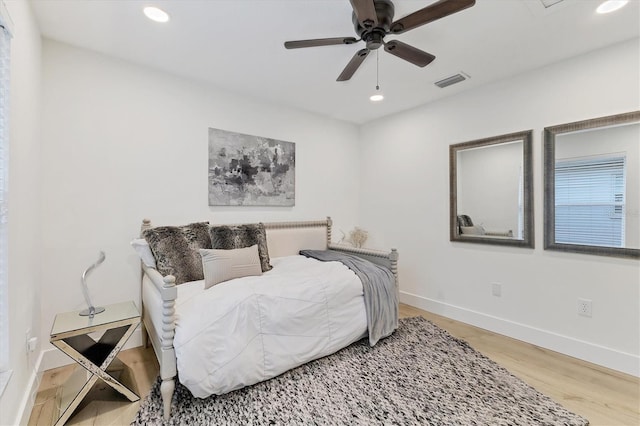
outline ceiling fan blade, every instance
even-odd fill
[[[284,44],[285,48],[290,49],[312,47],[334,45],[349,44],[353,44],[359,41],[359,40],[353,37],[338,37],[334,38],[314,39],[305,40],[287,41]]]
[[[420,67],[424,67],[430,63],[435,59],[435,56],[400,41],[395,40],[385,43],[384,50],[396,56]]]
[[[396,34],[403,33],[410,30],[425,24],[439,19],[473,6],[476,0],[440,0],[435,3],[408,15],[396,21],[391,25],[390,32]]]
[[[378,22],[377,15],[375,7],[374,0],[350,0],[350,2],[357,18],[359,23],[365,28],[371,28],[376,26]]]
[[[361,49],[355,54],[347,65],[337,79],[337,81],[345,81],[350,79],[359,67],[370,52],[370,49]]]

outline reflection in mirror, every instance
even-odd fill
[[[640,111],[545,128],[545,249],[577,252],[620,257],[640,257]]]
[[[453,241],[533,247],[533,220],[531,183],[532,175],[531,152],[531,131],[527,131],[458,144],[450,145],[450,188],[451,192],[450,207],[450,240]]]
[[[462,213],[467,217],[460,220],[461,230],[461,235],[487,235],[507,237],[522,239],[523,212],[521,203],[523,186],[522,177],[522,162],[523,142],[520,140],[501,144],[461,150],[457,151],[457,187],[458,213]],[[501,165],[498,167],[486,167],[491,163]],[[475,226],[476,229],[469,230],[467,225]],[[483,230],[482,234],[470,232]]]

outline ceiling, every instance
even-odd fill
[[[420,68],[379,49],[379,81],[386,100],[373,104],[368,98],[376,88],[376,54],[371,54],[349,82],[336,82],[337,77],[356,51],[364,47],[364,43],[290,50],[283,48],[283,41],[330,37],[355,36],[351,18],[352,9],[348,0],[31,0],[43,36],[52,39],[103,53],[272,103],[304,110],[355,123],[361,123],[404,110],[596,49],[640,36],[640,0],[632,0],[621,10],[605,15],[594,13],[601,0],[565,0],[546,9],[540,0],[477,0],[475,6],[402,34],[387,36],[386,41],[396,39],[413,45],[436,56],[436,60],[424,68]],[[395,15],[397,19],[430,4],[436,0],[395,0]],[[170,14],[171,20],[165,24],[153,23],[142,14],[142,7],[148,5],[161,7]],[[432,83],[462,71],[472,78],[441,90]]]

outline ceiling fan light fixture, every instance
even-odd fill
[[[600,5],[596,10],[597,13],[602,14],[610,13],[619,9],[626,5],[628,2],[628,0],[607,0]]]
[[[152,6],[148,6],[143,9],[143,13],[150,19],[156,22],[164,23],[169,21],[170,17],[169,17],[168,13],[163,10]]]
[[[375,102],[379,102],[383,100],[384,100],[384,96],[380,91],[379,93],[378,91],[369,97],[370,101]]]
[[[384,41],[385,36],[392,34],[400,34],[411,30],[461,11],[475,5],[476,0],[438,0],[394,21],[395,7],[392,0],[350,0],[353,11],[351,16],[355,31],[359,39],[351,37],[339,37],[303,40],[285,41],[284,48],[291,49],[309,47],[350,44],[362,41],[367,45],[356,53],[336,80],[342,82],[350,79],[369,53],[382,47],[387,52],[403,60],[420,67],[426,66],[434,60],[435,56],[398,40]]]

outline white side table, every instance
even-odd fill
[[[63,313],[56,315],[50,335],[50,342],[84,368],[90,375],[78,392],[69,392],[61,397],[59,417],[55,424],[57,426],[65,423],[98,379],[102,379],[107,384],[133,402],[139,400],[139,396],[132,391],[106,371],[140,322],[140,314],[134,303],[131,301],[122,303],[105,306],[105,311],[91,318],[87,316],[80,316],[79,311]],[[89,334],[96,332],[104,332],[96,342]]]

